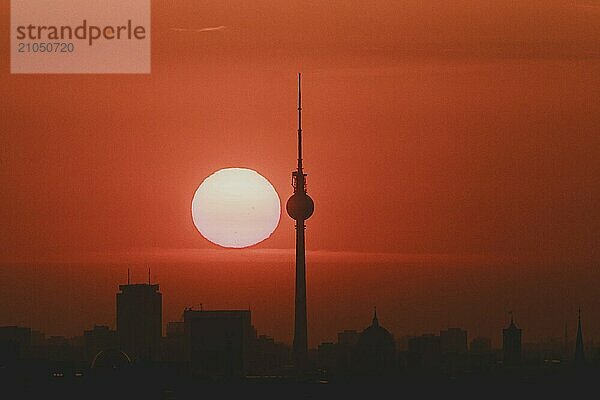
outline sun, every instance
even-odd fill
[[[203,237],[213,243],[226,248],[242,248],[254,245],[270,237],[278,225],[281,211],[280,199],[272,184],[265,178],[254,170],[243,168],[226,168],[213,173],[202,182],[195,193],[192,202],[192,216],[194,224]]]

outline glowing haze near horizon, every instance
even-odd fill
[[[577,306],[583,306],[585,339],[600,335],[599,313],[600,177],[600,2],[591,0],[484,2],[477,0],[435,1],[205,1],[179,0],[152,4],[152,75],[9,75],[9,1],[0,5],[0,105],[0,222],[1,261],[0,324],[18,323],[54,334],[75,335],[99,322],[114,326],[114,295],[129,265],[143,277],[149,265],[164,294],[164,322],[179,319],[184,306],[202,303],[209,307],[251,308],[257,331],[289,341],[292,327],[294,222],[285,215],[272,235],[249,250],[218,250],[200,237],[190,217],[190,201],[201,180],[220,168],[239,164],[265,174],[284,200],[291,193],[290,173],[296,166],[296,73],[303,72],[304,164],[316,212],[307,224],[308,323],[311,346],[334,338],[339,329],[363,329],[369,322],[373,306],[377,306],[380,322],[398,336],[461,326],[497,341],[508,311],[513,311],[525,337],[564,336],[564,325],[575,321]],[[287,248],[279,260],[262,255]],[[188,253],[209,253],[210,257],[179,257]],[[402,254],[417,256],[404,262]]]

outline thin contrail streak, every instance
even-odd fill
[[[204,32],[217,31],[222,30],[226,28],[226,26],[220,25],[222,26],[213,27],[209,27],[197,29],[185,28],[170,28],[171,31],[182,32],[193,32],[197,33]]]

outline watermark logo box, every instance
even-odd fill
[[[17,74],[24,73],[151,73],[151,9],[150,0],[11,0],[11,73]]]

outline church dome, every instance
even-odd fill
[[[383,327],[379,325],[376,312],[375,313],[372,322],[372,324],[363,330],[358,341],[357,346],[361,346],[373,349],[382,349],[387,348],[394,347],[394,341],[392,336],[388,330]]]
[[[357,370],[365,374],[381,374],[390,373],[396,365],[395,354],[395,345],[393,337],[389,331],[380,325],[375,311],[371,326],[363,330],[356,345],[354,355],[354,362]]]

